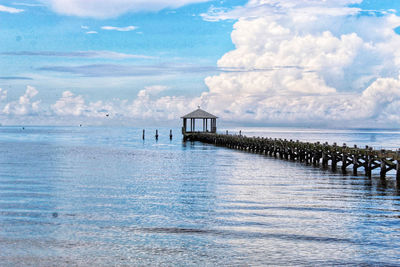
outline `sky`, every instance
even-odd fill
[[[218,116],[222,124],[252,126],[287,126],[361,128],[400,128],[400,0],[231,0],[227,1],[197,0],[168,1],[164,0],[36,0],[26,1],[0,0],[0,124],[5,125],[84,125],[179,126],[179,117],[199,107]]]

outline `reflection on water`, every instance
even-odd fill
[[[21,129],[3,126],[0,130],[0,262],[5,266],[101,265],[286,265],[395,265],[399,263],[400,231],[400,195],[393,176],[386,180],[340,174],[300,164],[198,143],[182,143],[180,138],[168,139],[169,129],[160,130],[159,142],[152,139],[141,140],[141,130],[132,128],[94,128],[42,127]],[[338,132],[322,132],[319,138],[340,136],[347,143],[363,139],[363,134]],[[400,146],[391,138],[399,133],[376,133],[376,140],[387,140],[392,146]],[[317,139],[319,133],[303,131],[301,135],[307,139]],[[289,136],[290,132],[283,130],[281,134]],[[271,133],[268,128],[263,134]]]

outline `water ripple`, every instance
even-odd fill
[[[22,134],[19,128],[0,127],[0,265],[5,266],[188,266],[232,265],[237,266],[322,266],[329,265],[370,266],[396,266],[400,260],[398,249],[400,245],[400,193],[392,177],[384,181],[374,177],[343,175],[301,164],[198,143],[183,143],[180,138],[168,139],[169,129],[159,129],[160,137],[158,143],[151,139],[141,140],[141,129],[110,127],[30,127]],[[309,137],[303,130],[300,135],[309,139],[326,137],[327,133],[312,132]],[[347,144],[358,138],[357,134],[340,132],[340,137],[348,136]]]

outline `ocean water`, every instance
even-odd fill
[[[400,266],[400,189],[392,174],[385,180],[373,177],[345,175],[301,164],[195,142],[183,143],[179,128],[174,130],[174,139],[169,141],[169,129],[160,129],[160,140],[154,140],[155,129],[147,129],[146,141],[141,139],[142,130],[135,128],[92,127],[0,127],[0,266],[266,266],[352,265],[357,266]],[[244,135],[267,136],[306,141],[325,141],[396,149],[400,147],[400,130],[332,130],[269,128],[228,129],[232,134],[241,130]]]

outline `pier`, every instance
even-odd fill
[[[361,168],[366,176],[371,177],[373,170],[379,169],[381,179],[385,178],[387,173],[392,170],[396,171],[396,179],[400,184],[400,151],[380,150],[373,150],[371,147],[359,148],[357,146],[349,147],[345,144],[339,146],[335,143],[331,145],[318,142],[314,143],[304,142],[283,139],[278,139],[255,137],[248,137],[240,135],[235,135],[200,132],[192,132],[188,133],[184,133],[184,139],[191,141],[199,141],[201,142],[249,152],[262,154],[281,159],[300,162],[317,167],[322,167],[326,169],[330,167],[333,171],[337,171],[339,167],[345,175],[351,166],[353,175],[357,175]]]
[[[346,144],[339,146],[335,143],[331,145],[327,143],[315,142],[317,143],[303,142],[283,139],[256,137],[247,137],[242,135],[240,130],[239,135],[229,135],[227,130],[225,135],[216,133],[217,126],[216,121],[217,117],[199,108],[198,109],[182,117],[183,121],[182,133],[185,140],[201,142],[249,152],[262,154],[277,158],[305,163],[317,167],[321,167],[326,169],[330,168],[336,172],[339,166],[343,174],[347,173],[349,168],[352,167],[352,174],[357,176],[360,169],[363,170],[365,175],[371,177],[373,170],[379,169],[379,174],[382,179],[386,178],[388,172],[395,171],[397,183],[400,184],[400,150],[396,151],[384,150],[375,150],[371,147],[359,148],[355,145],[349,148]],[[196,131],[195,123],[196,119],[204,121],[202,131]],[[188,132],[187,121],[190,118],[190,129]],[[208,129],[208,120],[211,120],[211,130]]]

